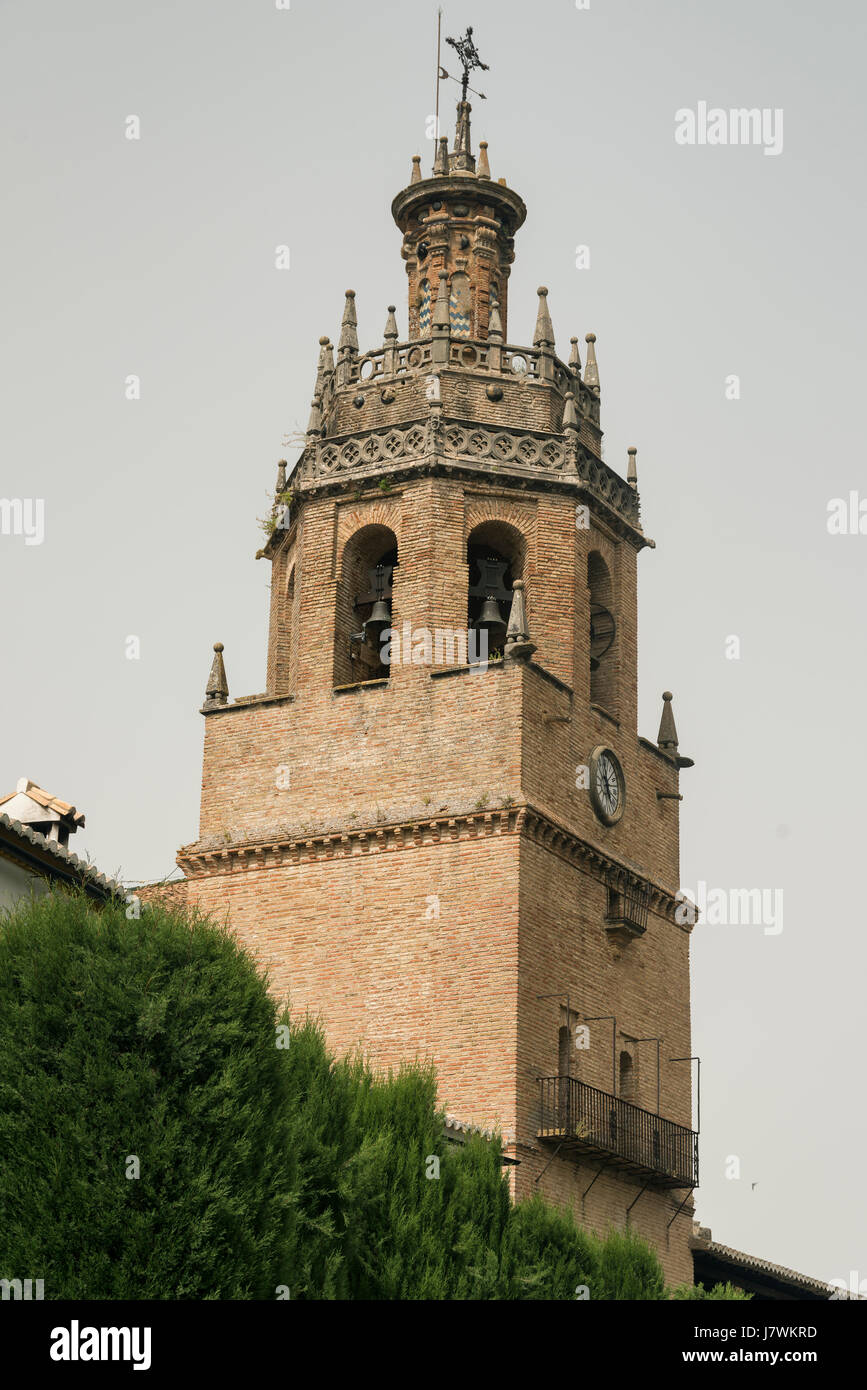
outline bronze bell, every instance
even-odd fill
[[[391,622],[391,616],[387,602],[382,598],[378,598],[373,605],[370,617],[363,624],[363,629],[366,635],[374,639],[378,636],[382,629],[389,626]]]
[[[504,626],[498,602],[491,594],[485,598],[477,623],[477,627],[491,629]]]

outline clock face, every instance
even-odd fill
[[[596,764],[596,793],[602,808],[608,816],[613,816],[617,810],[620,799],[620,788],[616,769],[610,757],[606,754],[602,754]]]
[[[621,818],[625,802],[625,782],[619,762],[611,750],[600,746],[591,756],[590,771],[590,786],[591,800],[597,815],[607,824],[612,825]]]

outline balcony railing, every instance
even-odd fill
[[[573,1078],[555,1076],[540,1079],[540,1107],[539,1138],[557,1142],[565,1150],[605,1159],[611,1166],[629,1170],[661,1186],[674,1187],[698,1186],[698,1134],[692,1130]]]
[[[641,936],[646,931],[650,896],[649,886],[631,876],[618,874],[609,887],[608,898],[608,910],[606,916],[606,929],[610,932],[620,932],[630,936]]]

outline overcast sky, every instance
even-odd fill
[[[510,285],[510,341],[531,342],[538,284],[546,283],[561,357],[574,334],[597,333],[606,460],[625,473],[626,446],[636,444],[645,531],[658,543],[639,557],[641,732],[655,738],[663,689],[673,689],[682,750],[697,762],[682,778],[683,886],[783,890],[783,928],[699,925],[693,936],[693,1040],[703,1062],[701,1219],[721,1241],[822,1278],[867,1278],[863,1183],[864,976],[865,586],[867,535],[829,535],[828,502],[867,492],[860,417],[864,395],[864,12],[854,0],[732,0],[728,3],[545,0],[446,6],[445,34],[470,24],[490,72],[478,75],[472,134],[487,139],[493,178],[504,176],[529,205]],[[131,881],[163,876],[197,832],[203,694],[214,640],[223,640],[232,696],[264,690],[268,565],[254,560],[285,434],[306,425],[320,334],[337,339],[345,287],[356,288],[361,345],[379,346],[390,302],[406,335],[406,277],[389,201],[408,181],[414,152],[432,160],[424,124],[433,107],[436,5],[275,0],[4,2],[2,9],[4,397],[0,497],[44,500],[44,541],[0,534],[2,791],[26,774],[88,815],[73,847]],[[676,111],[766,109],[770,145],[677,144]],[[275,246],[290,246],[290,270],[275,269]],[[140,376],[141,399],[124,399],[128,376]],[[140,118],[140,140],[126,139],[127,117]],[[576,247],[589,246],[590,268],[576,268]],[[741,1178],[725,1177],[729,1157],[740,1158]],[[451,126],[454,83],[443,104]]]

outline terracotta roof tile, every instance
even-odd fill
[[[75,806],[54,796],[26,778],[22,778],[15,790],[5,795],[0,798],[0,806],[12,800],[19,795],[25,795],[45,809],[53,812],[61,817],[70,819],[78,825],[83,825],[85,820],[84,813],[77,813]]]
[[[829,1297],[835,1291],[834,1286],[826,1282],[734,1249],[713,1240],[710,1231],[694,1222],[693,1249],[712,1256],[727,1264],[776,1278],[812,1292],[827,1293]]]
[[[125,888],[64,847],[19,822],[0,812],[0,829],[11,833],[20,840],[43,852],[47,852],[63,866],[82,878],[86,885],[91,885],[107,897],[112,896],[127,897]]]

